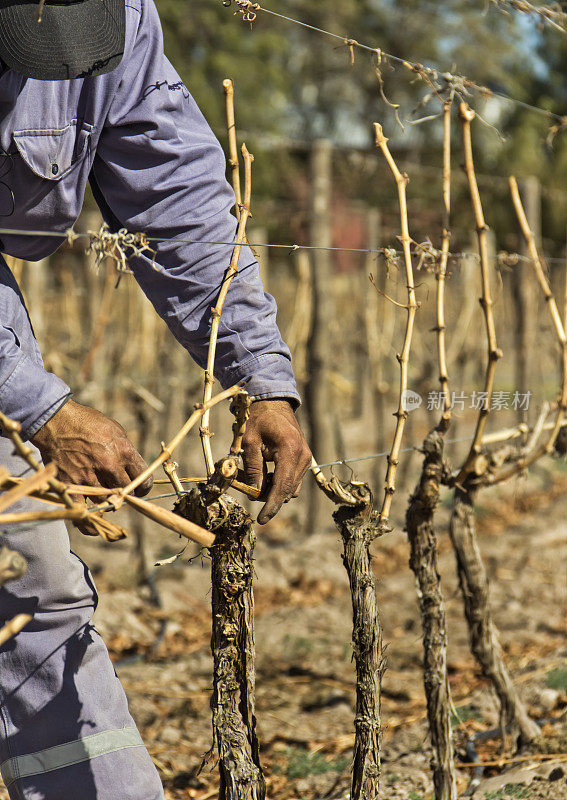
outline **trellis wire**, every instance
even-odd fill
[[[378,453],[368,454],[356,457],[345,458],[320,464],[315,467],[311,467],[312,470],[336,466],[344,466],[355,463],[387,457],[391,451],[384,451]],[[155,495],[151,495],[147,498],[152,501],[156,500],[167,499],[178,496],[176,492]],[[445,444],[451,444],[468,442],[471,440],[471,436],[445,440]],[[401,449],[399,453],[406,453],[419,450],[421,443],[418,443]],[[32,523],[27,523],[19,527],[14,524],[10,524],[10,531],[16,531],[20,529],[27,530]],[[98,510],[105,511],[115,511],[114,507],[109,504],[108,507],[101,506]],[[33,526],[45,524],[42,520],[33,524]]]
[[[248,243],[251,248],[263,248],[282,249],[292,253],[303,250],[312,251],[347,252],[362,254],[375,254],[383,257],[387,260],[393,257],[403,257],[403,251],[385,247],[368,249],[367,248],[329,247],[291,243]],[[80,238],[93,239],[93,232],[78,232],[71,229],[64,232],[0,228],[0,236],[5,235],[43,237],[57,238],[71,242]],[[146,242],[154,243],[204,244],[234,248],[234,242],[193,239],[145,236]],[[493,258],[495,263],[511,267],[515,261],[528,262],[532,261],[531,257],[517,252],[502,251]],[[478,260],[478,253],[462,251],[454,253],[448,252],[448,258],[458,262],[471,259]],[[565,258],[544,256],[546,263],[557,263],[565,265]],[[421,257],[424,252],[422,247],[418,244],[412,252],[414,256]],[[432,259],[440,255],[434,247],[430,254]],[[113,236],[119,237],[123,233],[129,235],[124,228]]]
[[[390,450],[378,453],[365,455],[362,456],[338,460],[321,464],[318,464],[318,468],[322,468],[334,466],[339,466],[367,460],[373,460],[390,455]],[[447,440],[444,442],[447,444],[466,442],[471,440],[471,436],[465,437]],[[421,442],[418,444],[400,449],[400,453],[404,453],[414,451],[421,447]]]

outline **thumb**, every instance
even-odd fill
[[[261,442],[259,438],[253,437],[249,437],[243,443],[243,452],[242,456],[245,473],[245,481],[250,485],[260,490],[262,487],[264,475],[264,464],[261,447]]]

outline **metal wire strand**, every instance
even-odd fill
[[[370,248],[327,247],[312,245],[303,245],[295,243],[258,243],[248,242],[251,248],[266,248],[286,250],[291,253],[304,250],[313,251],[346,252],[381,256],[391,263],[392,257],[403,257],[403,251],[385,247],[381,248]],[[0,236],[22,236],[56,238],[62,242],[66,239],[71,244],[76,240],[85,238],[90,241],[98,235],[92,232],[80,232],[70,229],[65,232],[0,228]],[[171,237],[153,237],[147,236],[144,241],[152,243],[202,244],[234,248],[235,242]],[[512,267],[519,262],[530,263],[532,259],[524,254],[514,252],[502,251],[495,258],[496,264]],[[448,258],[459,263],[463,260],[479,260],[478,253],[461,251],[448,253]],[[551,263],[565,264],[565,259],[560,257],[548,257],[544,255],[544,262]],[[423,254],[423,246],[417,243],[411,254],[420,259]],[[136,248],[132,248],[131,256],[136,254]],[[435,257],[435,249],[431,252]]]
[[[248,0],[244,0],[244,5],[252,7],[254,14],[261,12],[281,19],[290,23],[342,42],[350,47],[378,54],[391,61],[407,68],[416,74],[436,81],[440,80],[449,89],[453,87],[454,92],[459,95],[469,90],[475,91],[486,98],[495,97],[536,113],[562,125],[567,122],[567,117],[520,100],[506,93],[492,90],[464,76],[456,75],[432,66],[426,66],[418,62],[402,58],[374,46],[366,45],[344,35],[340,35],[262,6],[258,3],[252,3]],[[237,0],[238,5],[242,5],[242,0]],[[230,5],[227,0],[224,5]]]

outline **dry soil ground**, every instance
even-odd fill
[[[306,538],[295,535],[294,509],[289,507],[286,519],[277,519],[261,534],[256,552],[257,656],[257,703],[258,725],[269,796],[272,800],[348,798],[354,699],[350,638],[350,598],[340,556],[340,541],[334,529]],[[210,746],[209,694],[211,685],[209,563],[201,558],[160,568],[157,583],[164,607],[158,611],[147,602],[147,587],[136,591],[131,543],[109,547],[74,536],[74,545],[95,571],[101,598],[95,621],[106,639],[130,699],[131,708],[165,783],[167,800],[216,798],[217,771],[198,774],[202,756]],[[474,799],[567,800],[567,481],[563,475],[544,491],[522,485],[510,488],[508,495],[487,495],[479,517],[482,549],[492,581],[492,602],[508,664],[524,700],[535,718],[553,720],[544,726],[544,751],[560,755],[544,763],[536,758],[485,769]],[[426,800],[432,796],[420,666],[422,653],[419,621],[405,535],[399,528],[375,546],[375,571],[389,664],[383,684],[384,762],[382,795],[389,800]],[[454,720],[459,753],[467,736],[494,727],[498,714],[491,691],[469,653],[452,555],[445,528],[447,510],[441,509],[439,532],[440,559],[450,636],[450,680],[459,718]],[[175,553],[176,539],[153,532],[149,537],[152,557]],[[504,757],[498,740],[478,747],[479,758],[487,762]],[[473,771],[459,763],[459,789],[465,792]],[[162,619],[168,619],[165,637],[155,652],[150,652]]]

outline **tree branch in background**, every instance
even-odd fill
[[[95,358],[104,340],[105,333],[110,318],[112,302],[112,297],[116,281],[116,274],[110,258],[105,259],[105,276],[103,292],[95,323],[95,327],[91,337],[91,345],[83,360],[79,372],[81,383],[84,383],[90,379]]]
[[[309,233],[312,250],[308,262],[310,267],[311,305],[309,316],[310,323],[306,348],[305,414],[308,421],[310,447],[315,458],[324,463],[334,460],[334,444],[336,440],[335,418],[328,402],[333,393],[331,374],[333,357],[331,340],[329,334],[329,322],[337,315],[332,292],[335,284],[334,265],[330,249],[333,245],[332,238],[331,212],[335,172],[333,168],[333,144],[327,139],[316,139],[309,148]],[[306,534],[310,535],[315,531],[323,529],[329,524],[328,510],[315,483],[308,482],[308,504],[304,528]]]
[[[307,345],[312,321],[313,289],[311,275],[311,267],[308,253],[302,250],[298,250],[295,260],[297,280],[297,287],[293,304],[294,312],[287,331],[286,341],[293,355],[294,369],[298,383],[304,383],[307,379]]]
[[[527,0],[490,0],[490,2],[498,8],[506,12],[508,8],[510,8],[526,15],[539,17],[542,22],[546,22],[561,32],[566,33],[567,16],[558,2],[553,6],[532,3]]]
[[[368,296],[364,306],[364,325],[367,357],[369,365],[370,401],[374,423],[375,447],[377,452],[383,452],[386,448],[386,418],[388,393],[391,388],[389,378],[389,355],[391,351],[396,319],[395,307],[390,303],[379,303],[379,293],[367,292],[365,285],[364,294]],[[380,242],[380,214],[377,209],[369,209],[367,218],[368,230],[368,249],[376,251]],[[390,271],[387,260],[385,266],[375,277],[374,284],[386,293]],[[383,480],[383,466],[377,459],[373,472],[372,485],[379,486]],[[364,281],[373,268],[376,252],[366,254]]]

